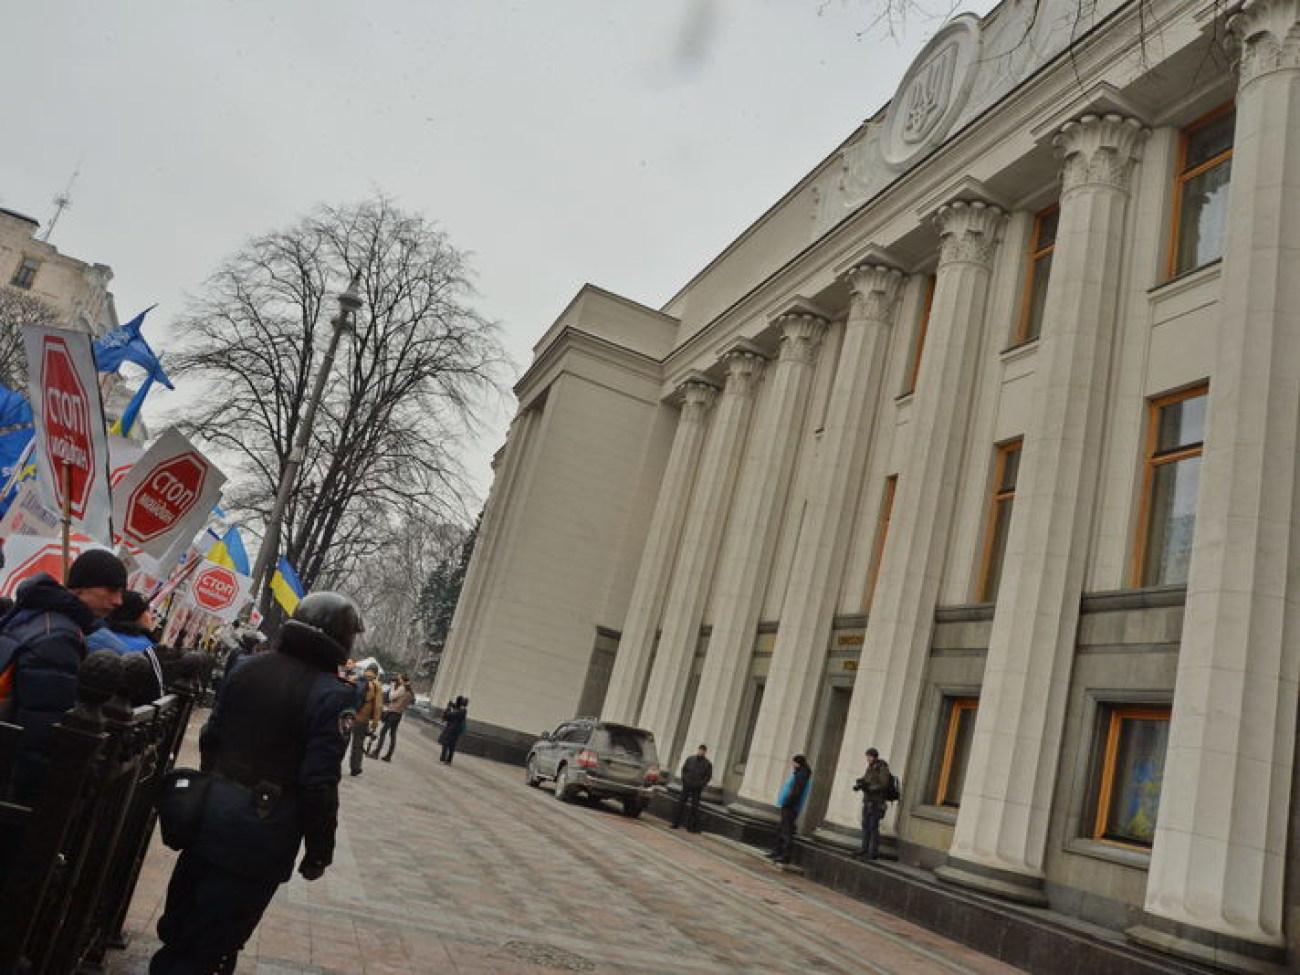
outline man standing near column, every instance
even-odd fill
[[[681,770],[681,791],[676,816],[672,825],[673,830],[679,828],[682,824],[684,817],[688,832],[699,833],[699,808],[702,792],[712,778],[712,764],[706,756],[708,748],[701,743],[696,754],[686,758]]]
[[[857,856],[874,860],[878,858],[879,827],[885,814],[891,791],[892,775],[887,762],[879,757],[878,749],[871,747],[865,753],[868,760],[866,772],[854,783],[853,790],[863,792],[862,827],[862,846]]]
[[[790,863],[794,847],[796,824],[810,791],[811,769],[804,754],[797,754],[792,760],[792,771],[782,788],[778,798],[780,817],[776,847],[768,856],[779,863],[786,864]]]

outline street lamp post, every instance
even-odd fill
[[[353,320],[362,303],[358,290],[360,271],[356,271],[347,289],[338,296],[339,311],[331,321],[332,331],[327,349],[316,376],[296,437],[280,479],[274,504],[268,520],[252,573],[252,589],[256,602],[264,605],[266,583],[269,577],[270,564],[278,551],[281,526],[288,499],[303,461],[324,387],[328,379],[342,334]]]

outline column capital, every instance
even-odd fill
[[[854,318],[891,323],[894,309],[907,277],[903,272],[885,265],[864,263],[850,268],[843,276],[850,287],[855,308]]]
[[[1133,165],[1140,156],[1141,147],[1148,131],[1138,120],[1109,112],[1103,115],[1089,114],[1066,123],[1054,138],[1053,144],[1063,155],[1063,193],[1084,186],[1115,189],[1127,192]]]
[[[1300,0],[1246,0],[1241,10],[1230,18],[1228,23],[1229,31],[1241,43],[1239,88],[1243,88],[1256,79],[1274,71],[1300,68]]]
[[[747,396],[753,394],[768,357],[747,343],[734,346],[720,354],[719,359],[726,371],[725,393]]]
[[[978,264],[986,268],[991,266],[993,256],[1006,215],[1000,207],[981,201],[956,200],[939,207],[934,216],[940,238],[940,267],[956,263]]]
[[[780,360],[794,360],[807,363],[815,361],[821,341],[829,324],[825,317],[807,312],[793,311],[778,315],[774,322],[782,328],[779,355]]]
[[[683,381],[677,388],[676,392],[682,403],[680,421],[699,421],[714,403],[718,392],[716,384],[701,376],[693,376]]]

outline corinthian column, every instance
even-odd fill
[[[704,447],[694,492],[691,498],[677,558],[669,584],[661,632],[638,722],[653,731],[667,752],[679,720],[709,588],[728,511],[728,501],[732,496],[757,388],[766,358],[751,348],[743,345],[723,354],[728,375]]]
[[[926,346],[907,436],[911,446],[902,466],[895,505],[847,717],[845,736],[828,818],[843,825],[856,822],[857,814],[848,785],[861,769],[863,750],[874,744],[895,769],[906,770],[910,742],[958,484],[958,468],[963,449],[993,256],[1005,216],[999,208],[979,202],[957,202],[940,207],[935,217],[940,239],[940,254]]]
[[[705,418],[716,397],[716,385],[701,376],[687,380],[678,389],[681,405],[677,428],[653,514],[621,637],[602,712],[607,720],[635,723],[654,647],[654,641],[683,524],[685,520],[688,500],[705,434]]]
[[[771,803],[792,754],[805,748],[809,726],[850,537],[843,527],[854,510],[879,397],[890,332],[903,275],[889,267],[862,265],[847,273],[853,296],[834,387],[831,392],[819,455],[793,563],[762,706],[754,734],[740,795],[752,801]],[[726,712],[734,721],[734,705]],[[743,672],[736,680],[743,687]]]
[[[1282,947],[1288,825],[1300,685],[1300,599],[1294,567],[1300,559],[1300,520],[1297,516],[1297,450],[1300,438],[1300,277],[1296,271],[1300,235],[1300,0],[1248,0],[1229,24],[1242,50],[1218,326],[1184,623],[1161,799],[1145,904],[1152,922],[1129,935],[1193,957],[1232,957],[1233,964]]]
[[[712,631],[685,743],[665,742],[691,751],[699,742],[708,744],[716,767],[726,769],[736,760],[732,752],[735,721],[744,687],[765,589],[792,478],[814,364],[828,322],[819,315],[796,310],[779,316],[776,323],[783,329],[779,357],[766,382],[768,388],[757,407],[748,451],[739,481],[713,586]]]
[[[1055,140],[1064,158],[1059,223],[1034,378],[1034,407],[1028,416],[1014,510],[966,779],[948,864],[938,871],[940,878],[1021,900],[1042,903],[1043,861],[1068,690],[1100,462],[1108,366],[1115,327],[1131,172],[1145,131],[1136,120],[1108,115],[1088,116],[1065,125]]]

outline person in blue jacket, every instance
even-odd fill
[[[163,695],[165,687],[162,665],[155,651],[155,622],[149,600],[140,593],[129,589],[122,592],[120,605],[109,614],[103,625],[87,637],[88,650],[107,649],[122,655],[140,653],[150,664],[155,679],[138,698],[130,702],[136,706],[155,700]]]
[[[810,791],[811,769],[805,756],[799,753],[792,758],[792,769],[778,796],[780,815],[776,847],[768,856],[779,863],[790,863],[794,848],[795,833],[797,820],[807,800]]]
[[[338,593],[320,592],[304,596],[281,632],[275,651],[246,658],[224,679],[212,713],[200,736],[201,768],[211,776],[198,835],[180,855],[169,884],[164,912],[156,929],[164,946],[151,959],[150,975],[203,975],[234,972],[238,953],[256,928],[279,885],[290,879],[300,847],[304,850],[297,871],[310,882],[320,878],[333,859],[341,766],[355,720],[353,687],[336,676],[363,625],[355,603]]]

